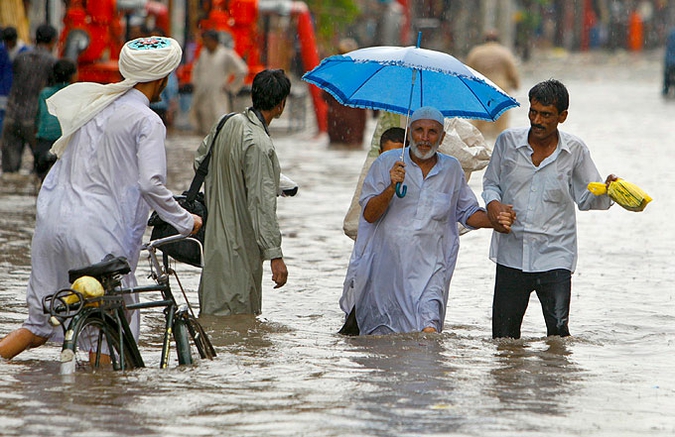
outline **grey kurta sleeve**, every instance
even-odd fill
[[[281,235],[276,214],[279,173],[279,166],[274,149],[266,150],[255,144],[251,144],[245,149],[244,162],[244,176],[247,189],[247,206],[251,219],[256,241],[260,249],[263,259],[273,259],[282,257],[281,242]]]

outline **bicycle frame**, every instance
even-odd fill
[[[191,364],[192,360],[186,335],[191,335],[202,358],[211,358],[215,356],[215,351],[203,330],[196,321],[189,304],[179,306],[171,290],[170,275],[174,274],[187,302],[187,298],[175,272],[169,266],[167,256],[163,254],[163,264],[158,260],[157,250],[161,245],[187,238],[179,235],[175,235],[145,243],[141,250],[147,251],[153,284],[133,287],[120,287],[122,269],[116,264],[110,272],[99,263],[70,273],[87,274],[91,271],[97,272],[105,289],[105,296],[87,300],[81,293],[71,289],[64,289],[44,299],[45,311],[51,314],[50,322],[54,325],[62,325],[64,332],[64,342],[62,350],[62,363],[73,358],[81,328],[88,323],[99,326],[98,342],[107,341],[109,347],[117,351],[120,357],[115,357],[115,353],[111,353],[113,368],[124,370],[127,360],[136,367],[144,367],[144,363],[126,317],[126,311],[139,310],[150,308],[164,308],[165,323],[160,361],[160,368],[167,368],[170,360],[169,352],[172,336],[175,337],[180,364]],[[124,302],[124,295],[146,293],[149,292],[161,292],[162,299],[130,304]],[[97,368],[102,356],[98,346],[94,364]],[[68,297],[74,294],[78,297],[74,304],[67,303]],[[111,327],[116,328],[117,334],[111,334]]]

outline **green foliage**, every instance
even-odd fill
[[[335,34],[342,34],[347,27],[360,15],[360,9],[354,0],[305,0],[313,16],[315,22],[317,38],[323,43],[330,42]]]

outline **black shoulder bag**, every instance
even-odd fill
[[[230,113],[221,118],[215,132],[208,151],[198,168],[189,189],[180,196],[174,196],[178,203],[189,212],[201,216],[203,223],[201,229],[190,237],[198,240],[203,246],[205,233],[207,216],[207,209],[205,203],[204,193],[199,191],[208,172],[212,149],[219,133],[227,120],[236,113]],[[193,241],[188,239],[163,245],[160,248],[164,253],[181,262],[197,267],[202,267],[201,250],[200,246]],[[161,219],[155,210],[148,220],[148,226],[152,226],[151,241],[178,234],[177,230],[172,226]]]

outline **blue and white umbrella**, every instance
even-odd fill
[[[419,107],[430,106],[437,108],[445,116],[488,120],[495,121],[504,111],[519,105],[517,101],[481,74],[467,66],[449,54],[417,47],[378,46],[359,49],[345,54],[327,57],[315,68],[303,75],[302,79],[330,93],[343,105],[361,108],[377,109],[407,115]]]
[[[459,117],[494,121],[505,111],[520,104],[480,73],[467,66],[449,54],[420,48],[421,32],[418,36],[417,46],[402,47],[392,46],[369,47],[326,58],[316,67],[303,75],[302,79],[330,93],[343,105],[361,108],[378,109],[410,116],[413,111],[424,106],[436,107],[445,117]],[[397,197],[404,197],[407,189],[399,183],[396,187]],[[408,127],[406,122],[406,136]]]

